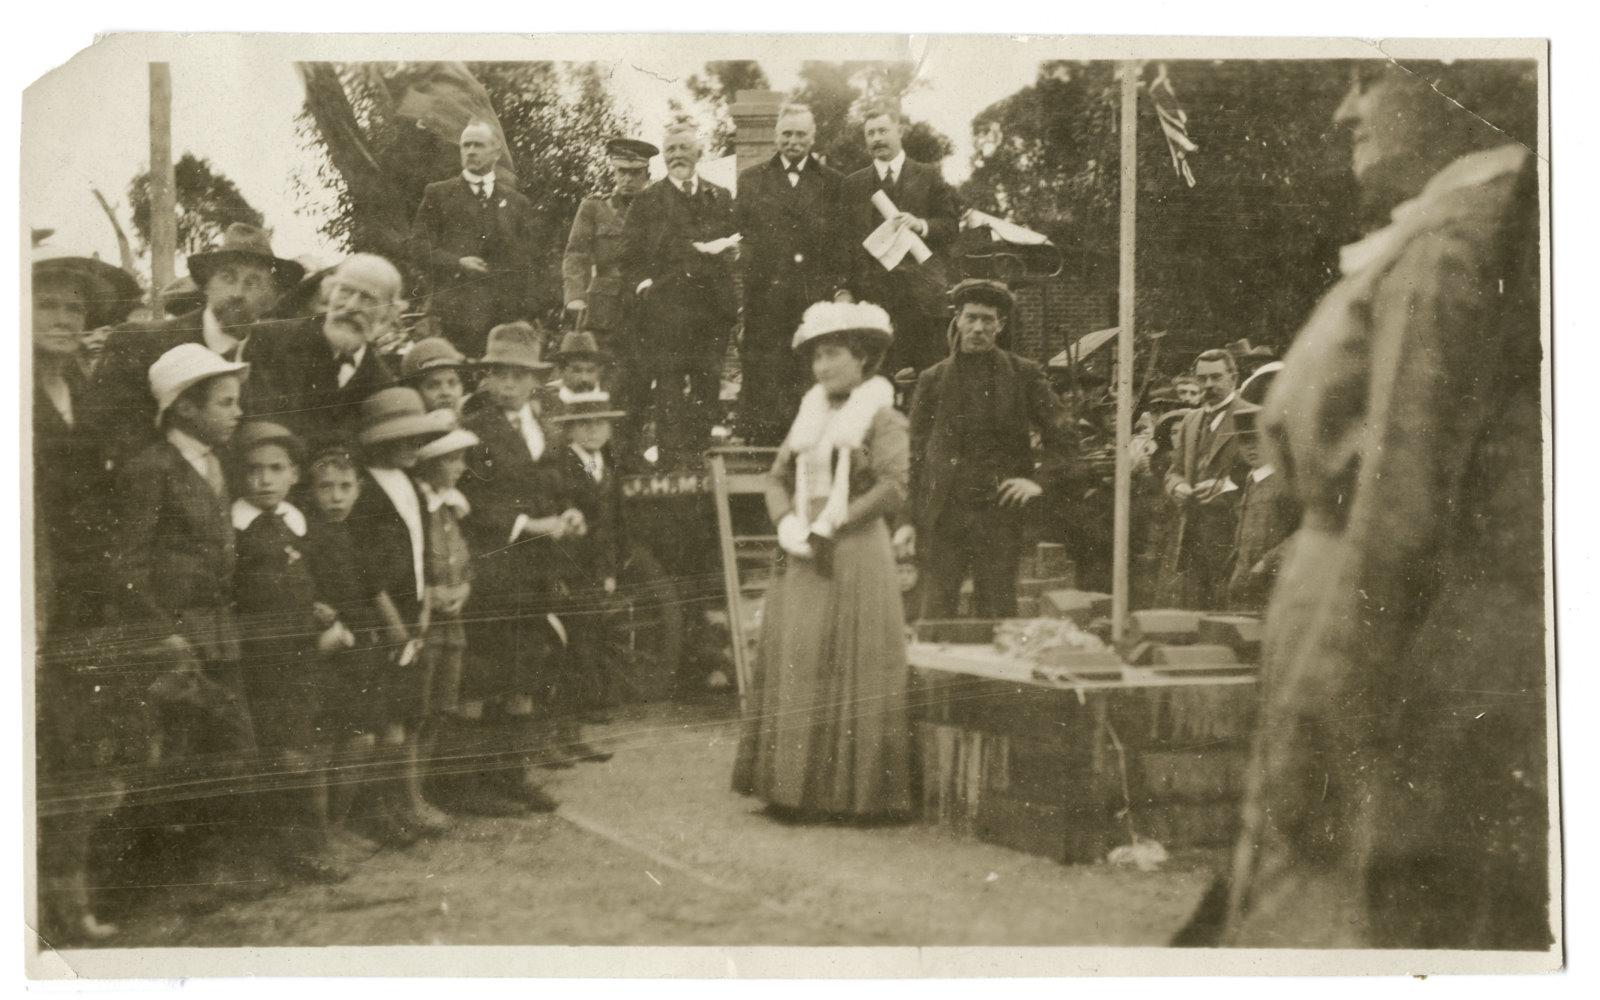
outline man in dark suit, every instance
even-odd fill
[[[944,180],[939,166],[908,160],[902,146],[903,117],[897,107],[881,103],[867,108],[863,122],[866,144],[874,162],[844,178],[841,194],[841,216],[852,259],[848,292],[858,301],[870,301],[888,310],[895,328],[894,345],[885,361],[885,371],[892,374],[908,367],[920,372],[945,357],[943,295],[948,283],[945,255],[958,234],[960,210],[955,191]],[[922,264],[909,253],[890,271],[862,246],[862,241],[885,221],[872,197],[881,190],[898,210],[892,221],[916,234],[934,255]]]
[[[262,322],[282,295],[303,277],[302,265],[273,255],[268,232],[239,222],[228,226],[219,247],[188,257],[189,272],[205,298],[203,308],[151,326],[130,327],[113,332],[108,340],[95,379],[94,407],[87,417],[105,445],[107,458],[114,462],[125,460],[157,437],[153,421],[155,406],[147,380],[151,364],[173,347],[185,343],[201,344],[227,360],[249,360],[255,333],[271,334]]]
[[[427,186],[412,227],[414,261],[425,271],[431,298],[430,312],[439,319],[444,335],[469,357],[481,355],[488,329],[499,324],[533,317],[536,307],[535,250],[539,243],[538,228],[531,201],[494,172],[503,151],[492,126],[476,121],[463,130],[460,140],[462,174]]]
[[[247,415],[279,423],[306,438],[323,437],[331,433],[352,432],[359,418],[361,402],[378,390],[394,384],[396,378],[376,345],[400,323],[402,276],[392,263],[374,254],[356,254],[340,263],[323,282],[328,299],[325,313],[287,322],[251,350],[252,378],[246,397]]]
[[[732,264],[739,255],[738,245],[718,243],[737,232],[731,193],[695,175],[703,149],[695,126],[684,122],[668,128],[663,144],[668,175],[635,198],[624,227],[622,261],[626,285],[635,296],[635,333],[640,364],[639,384],[628,395],[627,404],[635,407],[648,379],[654,380],[650,412],[637,414],[641,426],[653,418],[664,464],[698,461],[699,454],[710,442],[710,430],[716,421],[722,359],[738,312]]]
[[[838,206],[842,176],[811,153],[816,128],[812,111],[803,105],[788,105],[780,110],[776,126],[778,149],[772,158],[741,173],[735,210],[745,260],[743,330],[740,353],[742,380],[739,399],[739,432],[747,443],[764,446],[779,444],[812,378],[809,369],[789,345],[805,309],[814,302],[830,300],[844,285],[848,258],[838,231]]]
[[[1008,287],[995,281],[968,280],[952,292],[957,311],[952,327],[951,355],[920,374],[915,390],[910,418],[912,525],[902,525],[894,537],[898,548],[916,547],[921,557],[924,588],[923,618],[944,619],[956,617],[961,586],[969,572],[974,582],[977,618],[1015,617],[1016,585],[1025,510],[1050,487],[1059,486],[1075,448],[1063,408],[1050,388],[1042,365],[997,347],[997,340],[1011,313],[1014,301]],[[1029,430],[1038,431],[1044,451],[1036,467]]]
[[[1236,391],[1237,369],[1235,359],[1225,350],[1207,350],[1198,356],[1193,372],[1202,389],[1202,405],[1188,413],[1180,424],[1178,445],[1165,480],[1165,492],[1178,507],[1176,524],[1180,604],[1191,610],[1214,610],[1225,602],[1225,587],[1231,567],[1239,485],[1232,477],[1239,459],[1234,414],[1243,404]]]

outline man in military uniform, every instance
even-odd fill
[[[627,301],[620,264],[622,231],[629,207],[635,197],[649,184],[648,161],[660,151],[653,145],[638,139],[618,138],[608,141],[607,150],[615,184],[610,194],[586,196],[580,204],[569,232],[562,263],[565,308],[574,318],[574,328],[594,333],[600,349],[614,354],[621,345],[614,341],[624,330],[624,308]]]
[[[803,105],[787,105],[780,111],[776,125],[777,149],[772,157],[740,173],[735,211],[745,255],[743,335],[740,347],[742,378],[739,400],[739,432],[750,445],[775,445],[780,443],[812,378],[809,366],[791,350],[791,339],[805,309],[814,302],[830,299],[844,285],[848,258],[839,235],[837,209],[842,176],[811,153],[817,128],[811,110]]]

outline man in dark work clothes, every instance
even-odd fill
[[[974,582],[977,618],[1014,618],[1024,510],[1051,486],[1057,486],[1075,447],[1061,403],[1050,389],[1042,365],[997,347],[997,340],[1011,313],[1014,301],[1008,287],[998,282],[974,279],[961,282],[951,293],[957,312],[951,326],[951,355],[920,375],[913,398],[910,425],[913,522],[896,530],[895,545],[919,550],[924,582],[923,618],[956,618],[961,587],[969,572]],[[1030,440],[1030,428],[1040,433],[1043,453],[1037,467]]]
[[[739,398],[739,433],[751,445],[777,445],[782,439],[812,378],[809,366],[790,347],[804,310],[812,303],[829,299],[843,286],[848,258],[839,235],[837,208],[842,176],[811,153],[817,127],[811,110],[803,105],[787,105],[780,110],[776,126],[778,149],[772,157],[740,173],[735,211],[745,258],[743,332],[740,350],[742,381]]]

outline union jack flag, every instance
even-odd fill
[[[1158,65],[1156,76],[1149,86],[1150,95],[1167,142],[1175,173],[1186,181],[1189,187],[1195,186],[1196,181],[1187,159],[1188,155],[1198,151],[1199,146],[1190,139],[1187,129],[1187,114],[1179,105],[1164,62]]]

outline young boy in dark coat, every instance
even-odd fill
[[[269,787],[256,797],[267,827],[288,821],[268,845],[272,859],[286,874],[311,881],[334,882],[349,877],[348,859],[339,856],[340,842],[330,838],[327,775],[334,735],[324,724],[324,705],[328,695],[321,658],[353,644],[353,636],[334,608],[322,599],[313,565],[336,555],[323,549],[320,527],[286,499],[300,477],[301,442],[283,426],[258,420],[244,425],[234,440],[234,478],[239,496],[230,509],[236,536],[235,607],[240,623],[244,682]]]
[[[211,794],[219,782],[237,783],[251,772],[256,743],[239,670],[239,639],[233,609],[233,577],[236,560],[228,487],[218,451],[230,442],[241,417],[241,392],[249,365],[228,362],[199,344],[179,344],[150,365],[148,380],[161,439],[149,444],[118,468],[117,542],[112,571],[113,617],[125,636],[124,646],[157,670],[148,692],[156,710],[163,762],[159,784],[177,793],[179,801],[163,807],[162,820],[207,833],[199,842],[168,854],[196,864],[200,871],[164,873],[198,887],[178,902],[203,909],[232,897],[258,895],[262,881],[221,833],[236,833],[246,814],[239,798]],[[140,820],[156,827],[160,821],[154,816]]]
[[[481,441],[470,453],[461,488],[473,508],[463,523],[475,556],[474,624],[470,641],[475,661],[466,695],[497,701],[497,718],[485,722],[495,728],[502,744],[504,791],[541,812],[557,807],[543,789],[532,766],[564,763],[564,757],[552,754],[566,679],[565,640],[557,618],[558,540],[582,530],[583,523],[549,457],[556,446],[535,412],[532,395],[551,366],[541,360],[539,343],[528,323],[499,325],[490,331],[479,386],[465,424]]]
[[[446,815],[412,797],[411,790],[418,780],[418,728],[425,713],[425,679],[421,654],[423,617],[425,530],[424,506],[408,473],[422,444],[451,430],[456,420],[451,410],[426,411],[418,392],[406,387],[392,387],[375,393],[361,404],[359,440],[363,464],[359,495],[347,523],[357,557],[357,574],[383,637],[381,651],[386,667],[375,676],[374,704],[384,725],[379,753],[388,760],[388,781],[379,798],[382,808],[373,831],[380,840],[399,846],[445,831],[449,823]]]
[[[1257,432],[1258,406],[1235,411],[1235,432],[1242,463],[1247,469],[1241,469],[1242,487],[1233,566],[1227,589],[1230,610],[1258,612],[1264,610],[1289,539],[1298,528],[1301,517],[1300,505],[1284,476],[1266,461]]]
[[[564,445],[554,457],[567,491],[584,517],[585,531],[561,541],[566,569],[567,610],[563,615],[571,640],[576,708],[586,712],[589,721],[598,721],[619,695],[609,676],[604,658],[607,608],[617,586],[617,578],[625,551],[620,482],[609,446],[614,422],[627,414],[612,407],[610,395],[602,389],[569,395],[564,411],[550,421],[563,431]],[[586,749],[579,760],[607,760],[612,754]]]

